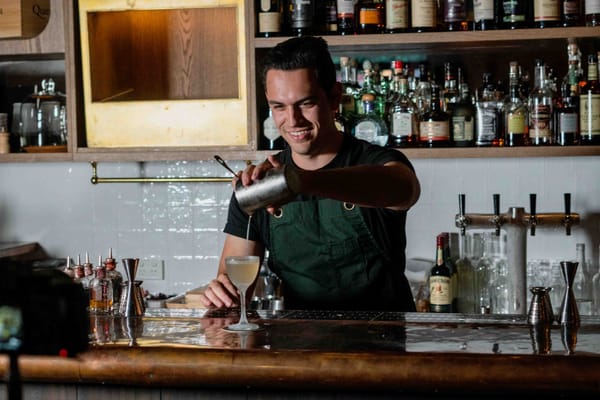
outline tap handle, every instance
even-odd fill
[[[536,209],[536,194],[534,193],[530,193],[530,232],[531,236],[535,236],[536,226],[537,222]]]
[[[569,193],[564,193],[565,210],[565,214],[564,223],[566,231],[566,235],[570,235],[571,233],[571,223],[572,225],[571,216],[571,194]]]
[[[496,236],[500,236],[500,228],[501,224],[500,219],[500,194],[493,194],[494,219],[495,225],[495,232]]]
[[[459,202],[459,215],[460,225],[461,235],[465,236],[466,230],[466,223],[465,219],[466,209],[465,204],[466,198],[465,194],[459,194],[458,198]]]
[[[495,216],[499,216],[500,212],[500,195],[498,194],[493,194],[493,200],[494,214]]]
[[[571,193],[564,193],[565,212],[566,217],[567,216],[570,216],[571,212]]]

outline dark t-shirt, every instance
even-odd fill
[[[388,256],[394,269],[393,274],[401,281],[405,270],[405,258],[406,236],[405,231],[406,211],[398,211],[382,208],[360,207],[361,213],[368,228],[384,253]],[[381,165],[393,161],[401,162],[413,169],[408,159],[401,152],[379,146],[373,145],[346,134],[340,150],[333,160],[322,169],[330,169],[361,165]],[[228,217],[224,232],[236,236],[245,238],[248,232],[250,240],[263,243],[266,248],[270,247],[269,215],[264,209],[256,211],[252,218],[249,232],[247,231],[248,215],[241,210],[233,194],[230,203]],[[294,164],[291,155],[291,149],[287,149],[277,154],[278,160],[285,164]],[[313,200],[319,197],[304,195],[298,195],[294,201]],[[406,286],[403,284],[397,283],[401,286]]]

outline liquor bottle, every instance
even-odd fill
[[[588,57],[588,63],[587,78],[581,90],[580,98],[580,143],[583,145],[600,145],[600,84],[598,80],[598,74],[597,55],[591,53]]]
[[[279,130],[276,125],[272,113],[272,111],[269,106],[267,117],[263,120],[262,129],[261,141],[260,148],[262,150],[280,150],[284,148],[285,143],[283,139],[280,134]]]
[[[579,99],[575,96],[572,95],[568,81],[564,80],[561,86],[561,94],[555,105],[554,116],[554,124],[556,137],[554,142],[563,146],[579,144]]]
[[[314,32],[315,20],[315,0],[289,0],[287,19],[290,34],[297,36],[309,35]]]
[[[398,74],[394,76],[394,81],[397,86],[397,97],[392,106],[390,121],[390,145],[394,147],[412,147],[417,145],[418,139],[418,126],[417,115],[414,104],[408,95],[408,82],[407,78]]]
[[[529,27],[529,2],[532,0],[500,0],[502,3],[502,15],[501,24],[504,29],[520,29]]]
[[[519,64],[515,61],[509,62],[509,93],[505,100],[502,108],[504,136],[504,144],[509,147],[526,145],[528,137],[528,117],[527,100],[522,95],[520,91],[519,76]]]
[[[411,23],[413,32],[431,32],[437,30],[437,0],[411,0]]]
[[[383,0],[358,0],[355,6],[356,33],[361,34],[372,34],[383,33],[385,28],[385,13]]]
[[[355,98],[357,113],[359,116],[365,113],[363,105],[364,105],[362,97],[365,94],[372,94],[375,98],[375,110],[380,111],[378,105],[381,101],[381,96],[376,86],[376,80],[378,77],[378,75],[373,64],[370,60],[364,60],[362,64],[363,74],[363,82],[362,86],[359,91],[355,92]]]
[[[351,35],[355,33],[355,23],[354,4],[354,0],[337,0],[337,23],[338,33],[341,35]]]
[[[357,112],[356,99],[361,88],[357,81],[356,72],[356,68],[353,60],[343,55],[340,59],[340,78],[342,86],[342,94],[341,98],[342,110],[342,115],[349,125],[354,126],[353,122],[356,117]]]
[[[337,11],[336,0],[326,0],[322,1],[316,1],[315,16],[315,30],[318,34],[327,35],[333,35],[337,34]]]
[[[475,144],[478,146],[502,146],[504,139],[501,134],[500,127],[500,114],[495,96],[496,87],[492,81],[492,73],[483,73],[481,88],[476,93],[476,99],[475,104],[476,112],[475,137],[476,139]]]
[[[565,27],[579,26],[583,25],[582,0],[561,0],[561,25]]]
[[[436,264],[431,268],[429,277],[430,299],[430,312],[447,313],[452,312],[451,272],[444,260],[444,236],[438,235],[436,239]]]
[[[581,63],[581,55],[578,44],[576,43],[575,39],[569,39],[567,49],[568,61],[568,65],[567,76],[566,74],[565,79],[570,86],[571,97],[578,97],[580,93],[580,87],[584,84],[583,73]]]
[[[584,6],[585,14],[585,26],[600,26],[600,0],[585,0],[585,8]]]
[[[92,263],[90,262],[89,258],[89,254],[90,253],[86,252],[85,259],[85,263],[83,264],[84,270],[84,274],[88,280],[89,281],[93,280],[94,274],[94,267]]]
[[[283,4],[284,0],[256,0],[257,20],[257,30],[258,28],[257,36],[264,37],[280,36],[282,32],[283,16]]]
[[[469,147],[474,146],[475,118],[476,111],[471,99],[468,84],[463,82],[460,86],[460,97],[458,102],[450,105],[449,111],[451,115],[451,139],[454,146],[459,147]]]
[[[418,67],[418,69],[414,72],[418,73],[416,86],[413,95],[414,102],[417,108],[417,112],[420,119],[424,113],[428,112],[431,107],[432,87],[432,83],[429,74],[429,72],[425,64],[421,63]]]
[[[74,270],[72,265],[71,264],[71,260],[70,256],[67,256],[65,268],[63,270],[64,273],[71,278],[74,278]]]
[[[452,306],[452,312],[456,312],[458,299],[458,282],[459,278],[456,265],[456,262],[458,251],[457,247],[458,243],[458,234],[454,233],[444,232],[440,234],[443,238],[444,244],[444,261],[450,271],[451,280]]]
[[[553,93],[547,84],[546,69],[546,65],[543,60],[537,59],[535,63],[534,83],[534,87],[528,98],[529,118],[529,143],[533,145],[547,145],[553,143],[552,119],[553,111]]]
[[[116,269],[116,261],[112,255],[112,248],[109,248],[109,254],[104,263],[106,274],[106,278],[111,281],[111,285],[113,290],[113,300],[112,307],[113,313],[117,313],[119,309],[119,305],[121,296],[121,290],[123,281],[123,277],[121,273]]]
[[[444,30],[451,31],[466,31],[470,29],[469,23],[467,19],[467,0],[444,0],[441,2],[442,8],[443,24]]]
[[[95,276],[90,283],[89,294],[90,299],[89,308],[90,313],[95,314],[109,314],[112,312],[113,294],[112,282],[108,278],[107,280],[105,267],[102,263],[102,257],[99,255],[99,262],[95,270]]]
[[[500,4],[500,0],[473,0],[474,26],[474,30],[490,30],[497,29],[499,24],[500,12],[498,8]]]
[[[450,136],[450,118],[449,114],[443,111],[441,107],[439,93],[440,91],[438,85],[432,82],[430,110],[421,116],[419,124],[419,144],[424,147],[447,147],[451,145]]]
[[[561,0],[533,0],[534,8],[533,6],[534,26],[538,28],[556,27],[560,25],[561,15]]]
[[[397,33],[408,32],[410,28],[409,9],[409,0],[386,0],[385,5],[385,33]]]
[[[354,136],[370,143],[382,146],[386,146],[389,139],[388,129],[386,123],[376,111],[375,108],[375,95],[371,93],[366,93],[362,95],[362,100],[364,113],[358,119],[354,127]]]
[[[449,105],[458,101],[460,95],[458,91],[457,83],[457,79],[454,66],[449,62],[444,62],[444,87],[442,91],[442,103],[441,101],[442,109],[448,113]]]

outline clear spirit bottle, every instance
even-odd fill
[[[89,310],[91,314],[109,314],[112,312],[113,298],[113,290],[111,281],[106,276],[106,269],[102,262],[102,257],[99,255],[99,261],[95,271],[95,276],[90,283],[89,293],[90,297]]]
[[[370,143],[382,146],[386,146],[389,139],[388,129],[386,123],[376,111],[375,108],[375,97],[372,93],[367,93],[362,95],[362,101],[364,114],[359,117],[354,127],[354,136]]]
[[[112,307],[113,313],[118,312],[121,295],[121,290],[123,281],[123,277],[121,273],[116,269],[116,261],[113,257],[112,252],[112,248],[109,248],[109,254],[104,263],[106,271],[106,276],[111,282],[113,290],[113,300]]]
[[[408,95],[408,81],[405,76],[398,75],[394,75],[394,86],[397,87],[397,95],[392,105],[390,120],[390,145],[394,147],[412,147],[417,145],[418,137],[418,123],[417,116],[414,104]]]

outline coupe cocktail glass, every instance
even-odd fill
[[[254,281],[258,273],[261,259],[257,256],[231,256],[226,258],[225,262],[226,266],[226,271],[231,281],[238,289],[240,296],[240,319],[238,323],[227,326],[226,329],[233,331],[249,331],[261,329],[259,325],[248,322],[246,310],[246,290]]]

